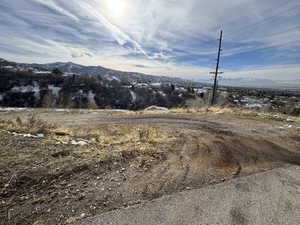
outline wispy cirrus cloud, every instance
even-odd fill
[[[187,77],[205,76],[213,65],[217,47],[217,37],[220,29],[224,29],[224,38],[223,55],[221,67],[226,71],[240,70],[242,73],[232,73],[228,76],[253,76],[252,72],[247,73],[247,68],[265,67],[264,73],[256,73],[256,77],[272,77],[280,80],[280,74],[284,73],[290,80],[300,75],[295,72],[295,68],[300,68],[300,27],[298,22],[300,18],[300,2],[296,0],[285,1],[281,0],[243,0],[235,1],[205,0],[188,0],[184,1],[164,0],[67,0],[1,0],[0,5],[1,24],[0,51],[1,56],[14,60],[30,62],[73,61],[84,64],[95,64],[120,69],[149,73]],[[270,67],[276,68],[276,74]]]

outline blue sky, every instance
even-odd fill
[[[208,72],[214,70],[218,44],[217,39],[221,28],[224,30],[224,38],[221,67],[226,72],[223,77],[251,77],[284,80],[300,79],[300,0],[294,0],[183,0],[45,0],[0,0],[0,32],[0,57],[21,62],[31,62],[44,63],[60,61],[72,61],[76,63],[87,65],[99,65],[115,69],[196,79],[208,77]]]

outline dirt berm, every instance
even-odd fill
[[[183,192],[158,199],[151,202],[124,209],[114,211],[80,221],[75,225],[142,225],[227,225],[295,225],[300,224],[300,166],[291,166],[293,167],[279,168],[266,172],[239,178],[219,184]]]

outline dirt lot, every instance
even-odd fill
[[[16,110],[6,109],[0,111],[0,177],[0,224],[6,225],[23,224],[47,225],[58,224],[70,224],[81,218],[143,202],[168,194],[222,182],[233,178],[267,170],[289,164],[300,164],[300,127],[299,118],[290,118],[280,115],[258,114],[254,112],[239,112],[221,109],[202,111],[190,111],[176,110],[165,112],[141,112],[86,110],[64,110],[26,109]],[[27,133],[34,134],[41,133],[45,136],[25,137]],[[39,119],[32,118],[32,113],[36,114]],[[48,123],[56,123],[55,127]]]

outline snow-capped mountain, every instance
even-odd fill
[[[43,64],[25,64],[26,66],[36,68],[48,70],[58,69],[65,73],[71,73],[78,74],[82,75],[87,74],[100,76],[106,79],[113,80],[113,79],[118,80],[125,81],[152,82],[159,82],[166,83],[164,82],[181,83],[185,83],[188,81],[180,78],[162,76],[148,75],[140,73],[132,72],[126,72],[115,70],[110,69],[99,66],[85,66],[77,64],[70,62],[55,62],[57,63]]]

